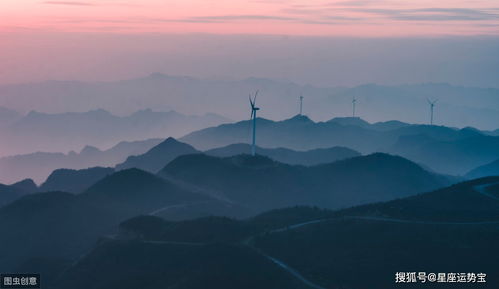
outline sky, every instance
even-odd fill
[[[403,1],[385,0],[194,0],[143,0],[139,1],[123,0],[80,0],[76,1],[42,0],[1,0],[0,7],[1,30],[6,31],[27,30],[105,32],[138,33],[150,32],[177,33],[268,34],[365,36],[372,37],[378,36],[437,35],[499,35],[499,3],[495,0],[407,0]]]
[[[0,84],[19,83],[57,79],[61,80],[106,81],[144,76],[154,72],[210,78],[226,78],[265,77],[319,85],[354,85],[373,82],[385,84],[428,82],[447,82],[462,85],[497,86],[497,78],[490,75],[497,72],[499,27],[499,0],[407,0],[403,1],[383,0],[177,0],[97,0],[1,0],[0,7]],[[412,72],[407,66],[416,66]]]

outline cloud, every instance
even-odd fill
[[[324,14],[325,10],[324,9],[308,8],[285,8],[281,10],[283,13],[299,15],[319,15]]]
[[[85,2],[67,1],[45,1],[44,4],[59,5],[77,6],[95,6],[95,4],[90,2]]]
[[[499,8],[491,7],[486,9],[466,8],[419,8],[415,9],[393,8],[374,8],[373,4],[388,3],[383,0],[378,1],[368,0],[347,0],[318,4],[291,4],[281,9],[283,13],[308,17],[315,17],[314,21],[322,21],[332,14],[339,16],[332,16],[344,21],[351,20],[369,19],[378,20],[382,17],[387,19],[405,21],[465,21],[476,21],[499,20]]]
[[[171,21],[176,22],[183,22],[206,23],[222,23],[234,21],[255,20],[265,20],[288,21],[295,21],[299,19],[292,17],[279,16],[267,15],[222,15],[218,16],[208,16],[194,17],[184,18]]]
[[[252,0],[248,2],[256,3],[267,4],[281,3],[285,3],[289,0]]]
[[[368,5],[373,4],[373,1],[371,0],[352,0],[350,1],[342,1],[331,3],[330,4],[330,5],[335,6],[364,6]],[[379,2],[376,2],[376,4],[379,4],[380,0]]]
[[[155,19],[155,21],[160,22],[177,22],[200,23],[225,23],[237,21],[259,21],[257,20],[266,21],[278,21],[298,23],[305,24],[315,24],[326,25],[343,24],[347,21],[356,21],[363,20],[362,18],[338,15],[324,15],[317,17],[294,17],[271,15],[223,15],[221,16],[214,16],[192,17],[180,19]]]
[[[238,21],[264,21],[268,20],[273,21],[279,21],[296,23],[307,24],[328,25],[343,24],[347,21],[357,21],[364,20],[361,18],[349,17],[338,15],[326,15],[321,17],[311,18],[287,17],[264,15],[222,15],[218,16],[212,16],[194,17],[175,19],[168,18],[146,17],[114,18],[66,18],[64,17],[52,20],[58,23],[85,24],[95,23],[104,24],[137,24],[135,25],[146,24],[175,23],[204,23],[208,24],[223,23],[228,23]]]
[[[493,8],[483,10],[468,8],[420,8],[416,9],[363,7],[369,3],[374,3],[369,0],[351,0],[338,2],[306,5],[291,4],[284,7],[274,14],[237,14],[202,16],[192,16],[180,18],[144,17],[133,17],[106,19],[85,18],[75,19],[63,19],[63,21],[78,23],[88,23],[93,22],[97,23],[118,24],[154,25],[164,23],[197,23],[206,24],[252,22],[278,22],[317,25],[344,25],[348,24],[379,25],[384,25],[385,20],[406,21],[418,21],[422,24],[429,24],[433,22],[454,21],[479,21],[476,23],[483,23],[499,20],[499,13]],[[61,1],[44,1],[48,4],[73,5],[81,5],[85,6],[96,5],[89,2]],[[119,3],[127,3],[125,0]]]
[[[481,10],[465,8],[433,8],[411,9],[386,9],[364,8],[354,8],[349,11],[360,12],[379,15],[395,20],[420,21],[469,21],[492,20],[499,20],[499,14],[487,12]]]
[[[152,22],[155,20],[139,19],[134,18],[124,19],[117,19],[95,18],[75,18],[71,17],[73,18],[62,18],[54,19],[55,24],[56,23],[61,23],[82,24],[96,23],[113,24],[132,24],[143,23]]]

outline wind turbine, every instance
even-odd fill
[[[433,125],[433,121],[434,109],[435,104],[438,100],[439,99],[432,101],[429,99],[427,99],[428,103],[430,106],[430,113],[431,111],[430,118],[430,125]]]
[[[299,100],[300,98],[300,110],[299,115],[302,115],[303,99],[304,98],[301,94]]]
[[[258,94],[259,91],[257,89],[254,96],[252,101],[250,93],[249,98],[251,108],[251,112],[252,126],[253,130],[252,131],[252,140],[251,155],[254,156],[255,156],[255,148],[256,128],[256,112],[261,108],[259,108],[255,106],[256,102],[256,98]]]
[[[355,111],[357,99],[356,100],[355,95],[352,100],[353,115],[352,113],[353,117],[355,117]]]

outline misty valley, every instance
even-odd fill
[[[89,132],[104,124],[112,131],[135,134],[149,123],[167,121],[171,126],[163,126],[141,139],[126,139],[117,134],[108,149],[85,145],[83,138],[74,140],[85,148],[79,152],[35,152],[1,157],[0,159],[0,223],[0,272],[31,272],[39,274],[42,288],[122,289],[131,288],[400,288],[394,280],[396,272],[456,272],[473,272],[488,280],[479,288],[495,288],[499,247],[499,137],[496,131],[390,121],[370,123],[358,117],[338,117],[325,121],[314,121],[302,113],[279,122],[256,116],[256,98],[250,98],[251,120],[233,122],[220,116],[190,117],[176,113],[140,112],[150,120],[106,120],[110,115],[101,111],[75,114],[35,116],[39,134],[60,133],[78,124]],[[186,133],[176,138],[161,136],[176,127],[175,121],[185,124]],[[468,282],[434,283],[435,288],[470,288]],[[21,129],[35,115],[31,114],[5,125]],[[94,141],[102,136],[87,136]]]

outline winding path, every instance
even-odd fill
[[[285,270],[301,281],[308,286],[312,288],[319,289],[327,289],[324,287],[322,287],[308,280],[295,270],[293,269],[283,262],[277,259],[263,253],[262,254],[274,263],[278,265]]]
[[[258,248],[253,246],[252,242],[255,236],[250,236],[250,237],[242,241],[242,244],[252,249],[261,255],[280,267],[286,271],[294,277],[306,285],[312,288],[317,289],[327,289],[311,281],[307,279],[296,270],[292,268],[288,265],[282,261],[269,255]]]
[[[333,220],[344,219],[368,220],[375,221],[409,224],[445,225],[478,225],[499,224],[499,221],[468,222],[444,222],[426,221],[408,220],[392,218],[380,217],[358,216],[343,216],[345,217],[333,218],[327,218],[314,220],[300,223],[276,229],[270,231],[269,233],[277,233],[295,229],[306,226],[320,223]],[[297,271],[282,261],[275,258],[265,253],[261,250],[250,245],[251,238],[244,241],[243,243],[251,247],[270,260],[288,272],[308,286],[317,289],[326,289],[312,282],[304,277]],[[475,186],[472,188],[479,193],[492,199],[499,201],[499,197],[493,195],[485,191],[487,187],[495,185],[499,183],[494,183]]]
[[[193,242],[189,242],[171,241],[152,241],[142,240],[141,243],[150,244],[154,244],[161,245],[165,244],[170,245],[178,245],[195,246],[202,246],[206,245],[205,243]]]
[[[381,217],[359,216],[347,216],[343,218],[349,219],[366,220],[389,222],[396,223],[411,224],[415,224],[438,225],[480,225],[499,224],[499,221],[492,221],[470,222],[450,222],[428,221],[424,221],[410,220],[400,219]]]
[[[269,231],[268,233],[275,233],[284,232],[288,230],[292,230],[306,226],[333,220],[346,219],[365,220],[397,223],[410,224],[444,225],[474,225],[495,224],[499,224],[499,221],[471,222],[443,222],[425,221],[409,220],[381,217],[357,216],[345,216],[343,217],[318,219],[287,226]],[[303,276],[297,271],[282,261],[271,256],[251,244],[254,236],[252,236],[242,242],[245,245],[253,249],[260,254],[292,275],[293,276],[300,281],[311,288],[318,289],[326,289],[326,288],[314,283]],[[205,245],[204,243],[165,241],[148,241],[142,240],[141,242],[149,244],[169,244],[176,245],[199,246]],[[493,195],[487,192],[486,188],[499,183],[492,183],[494,184],[489,184],[474,186],[473,189],[477,192],[485,196],[494,200],[499,201],[499,197]],[[184,207],[192,204],[182,204],[172,205],[161,208],[149,213],[151,215],[155,215],[168,209]],[[76,260],[74,261],[73,265],[79,262],[84,256],[89,255],[86,253]],[[228,201],[218,196],[218,200]],[[107,236],[111,239],[116,238],[115,236]],[[212,192],[210,196],[215,196]]]
[[[207,203],[209,201],[201,201],[199,202],[189,203],[170,205],[166,206],[155,210],[149,213],[148,215],[154,216],[162,212],[172,209],[179,208],[183,208],[188,206],[195,205],[203,203]]]
[[[498,181],[497,183],[496,183],[481,185],[474,186],[473,189],[479,193],[494,200],[499,201],[499,197],[496,196],[491,194],[486,191],[486,188],[494,185],[498,185],[499,183]]]

